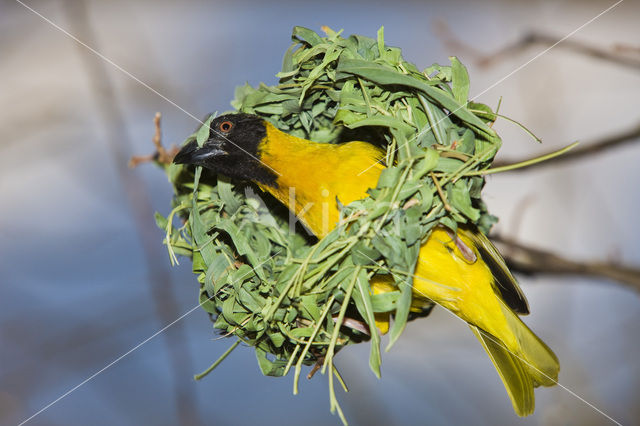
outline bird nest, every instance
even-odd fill
[[[334,376],[341,380],[333,362],[336,352],[349,344],[369,340],[371,349],[369,363],[374,373],[380,376],[380,336],[375,324],[375,313],[391,312],[394,319],[389,331],[389,348],[398,339],[411,316],[412,274],[421,245],[438,223],[455,230],[459,224],[472,223],[486,233],[496,219],[488,213],[481,196],[485,174],[502,142],[491,126],[497,115],[488,106],[468,101],[469,81],[465,67],[453,56],[449,66],[435,64],[422,71],[402,58],[401,49],[385,45],[381,28],[376,39],[353,35],[346,38],[325,27],[326,37],[296,26],[276,86],[238,87],[232,106],[239,111],[259,115],[286,133],[318,142],[335,143],[362,139],[386,149],[386,168],[367,198],[342,206],[340,225],[320,241],[301,232],[292,232],[287,209],[249,183],[233,182],[202,169],[173,164],[165,169],[175,189],[174,207],[167,218],[157,215],[158,225],[166,231],[166,243],[173,262],[178,254],[191,257],[200,287],[199,304],[211,315],[215,328],[236,341],[204,375],[220,363],[240,342],[253,347],[262,373],[282,377],[293,369],[295,391],[303,365],[329,370],[331,407],[342,415],[334,393]],[[395,290],[382,294],[372,294],[369,281],[374,274],[387,275]],[[195,139],[201,144],[209,137],[211,117],[185,143]],[[185,220],[178,226],[176,215]]]

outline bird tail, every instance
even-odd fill
[[[557,382],[559,367],[558,359],[548,346],[543,342],[507,307],[503,305],[502,309],[508,326],[507,329],[515,338],[496,337],[475,326],[470,325],[471,329],[480,341],[489,356],[500,376],[511,400],[516,414],[523,417],[532,414],[535,406],[534,387],[541,386],[554,386]],[[504,341],[517,342],[508,349]]]

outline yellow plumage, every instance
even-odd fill
[[[540,385],[549,386],[556,383],[560,364],[552,351],[525,325],[507,304],[502,296],[494,275],[498,272],[509,281],[506,285],[526,303],[515,280],[507,269],[501,256],[485,236],[469,228],[460,228],[456,235],[441,227],[436,227],[421,248],[415,271],[412,308],[417,311],[432,301],[446,308],[468,323],[489,355],[503,381],[517,414],[521,416],[532,414],[534,407],[533,387]],[[285,134],[266,122],[266,136],[258,146],[260,160],[279,173],[277,188],[267,185],[260,186],[290,208],[308,228],[321,238],[335,227],[339,217],[338,202],[346,204],[365,197],[367,189],[374,188],[384,166],[378,162],[382,155],[380,150],[366,142],[354,142],[338,145],[316,143]],[[375,276],[370,283],[375,294],[395,290],[387,276]],[[377,327],[384,333],[389,329],[390,313],[376,315]]]
[[[344,205],[365,197],[367,188],[375,188],[379,176],[384,166],[377,162],[381,155],[379,150],[372,145],[364,142],[354,142],[338,145],[314,143],[283,133],[270,124],[266,123],[267,135],[258,148],[261,161],[278,173],[278,188],[262,185],[262,189],[271,193],[280,201],[289,207],[312,232],[319,237],[323,237],[335,227],[339,219],[339,211],[337,207],[336,198]]]

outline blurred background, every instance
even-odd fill
[[[292,395],[292,378],[262,377],[251,348],[240,347],[209,377],[196,383],[192,376],[208,367],[232,342],[217,337],[205,312],[197,308],[197,283],[188,258],[172,269],[152,212],[169,213],[172,190],[161,170],[149,164],[127,169],[130,155],[152,153],[153,114],[162,112],[164,144],[179,143],[192,132],[205,113],[228,110],[236,85],[274,82],[295,24],[319,31],[322,25],[372,37],[384,24],[386,43],[403,48],[405,58],[422,68],[456,54],[470,68],[471,95],[494,107],[502,95],[501,113],[523,122],[544,140],[540,146],[514,125],[500,119],[495,127],[504,139],[501,161],[521,160],[581,140],[583,147],[624,134],[623,143],[572,160],[490,177],[484,194],[492,212],[501,218],[495,232],[522,245],[549,251],[578,262],[639,266],[640,156],[640,54],[640,2],[624,1],[527,65],[519,67],[614,4],[614,1],[568,1],[314,2],[33,1],[24,2],[42,17],[13,0],[2,0],[0,10],[0,424],[20,424],[74,388],[72,392],[31,419],[29,425],[111,424],[324,425],[340,424],[329,412],[327,377],[319,374],[309,381],[303,379],[299,396]],[[526,321],[554,350],[561,361],[560,387],[537,390],[537,412],[527,419],[517,419],[495,369],[467,327],[448,312],[437,308],[429,318],[411,323],[398,343],[383,358],[381,381],[368,370],[368,344],[348,348],[338,354],[337,363],[351,390],[338,395],[350,424],[611,424],[599,410],[622,424],[640,424],[640,299],[637,287],[592,275],[537,273],[519,277],[533,310]],[[43,20],[44,16],[141,81],[135,80]],[[140,82],[156,90],[189,113],[175,107]],[[537,269],[553,266],[542,260]]]

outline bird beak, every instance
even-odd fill
[[[193,140],[182,147],[180,151],[176,155],[173,160],[174,163],[179,164],[190,164],[202,166],[206,166],[206,163],[213,158],[227,155],[226,151],[222,149],[221,143],[214,141],[208,141],[201,147],[198,146],[197,141]]]

